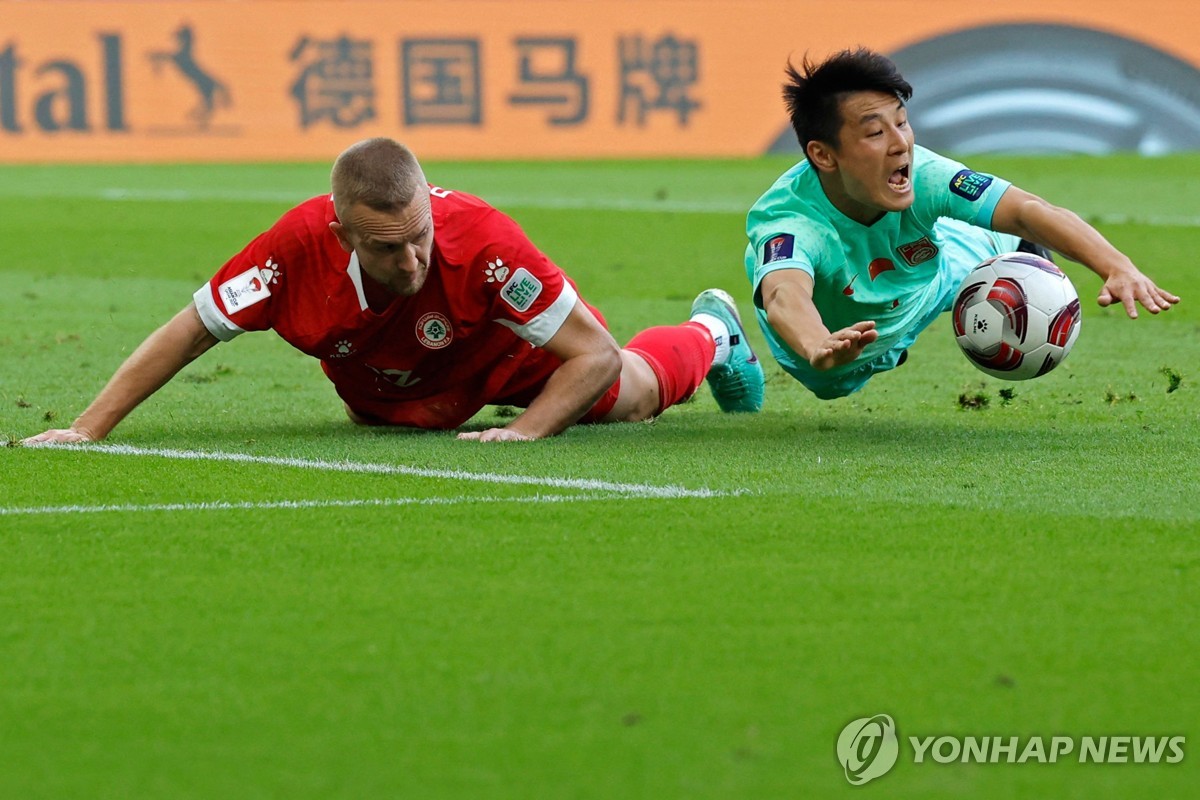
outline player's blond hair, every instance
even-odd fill
[[[425,176],[415,156],[405,145],[387,137],[376,137],[355,143],[340,154],[332,167],[331,182],[335,206],[339,219],[345,220],[350,208],[358,203],[377,211],[397,211],[407,206],[426,184]]]

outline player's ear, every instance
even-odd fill
[[[806,147],[806,153],[810,161],[819,171],[828,172],[835,170],[837,165],[836,153],[831,146],[818,140],[810,140]]]
[[[345,252],[350,253],[354,252],[354,248],[348,237],[345,227],[339,221],[335,220],[329,223],[329,228],[337,238],[341,247]]]

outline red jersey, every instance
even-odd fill
[[[558,331],[579,298],[572,281],[532,244],[513,220],[474,196],[430,187],[434,239],[427,281],[415,296],[397,298],[380,314],[369,309],[356,254],[346,254],[328,225],[336,219],[331,195],[316,197],[297,206],[225,264],[193,297],[202,322],[213,335],[225,342],[246,331],[272,329],[300,351],[318,358],[341,398],[358,415],[381,423],[429,428],[452,428],[463,424],[487,404],[527,405],[562,361],[540,348]]]

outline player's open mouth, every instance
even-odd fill
[[[892,172],[888,180],[889,187],[898,192],[903,193],[909,190],[911,183],[909,176],[910,167],[906,165]]]

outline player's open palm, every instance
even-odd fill
[[[22,444],[26,445],[80,443],[93,441],[91,436],[86,433],[73,429],[52,429],[37,435],[22,439]]]
[[[873,321],[864,321],[831,333],[827,339],[815,350],[810,360],[814,369],[825,371],[853,361],[858,358],[866,347],[878,339],[878,332]]]

